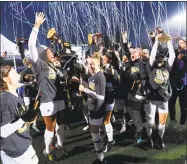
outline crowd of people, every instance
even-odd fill
[[[40,26],[45,22],[45,17],[43,13],[37,13],[35,19],[35,24],[31,32],[28,43],[30,53],[30,57],[23,60],[25,68],[19,75],[13,67],[6,65],[0,66],[0,85],[1,89],[0,102],[0,137],[1,143],[0,148],[2,164],[21,164],[25,162],[29,164],[35,164],[39,163],[38,157],[32,145],[32,138],[29,131],[31,123],[34,129],[38,132],[37,121],[39,113],[42,117],[46,127],[44,134],[45,150],[42,152],[49,161],[55,161],[55,155],[53,150],[57,149],[68,155],[68,153],[64,146],[64,125],[69,124],[66,120],[68,116],[66,110],[70,105],[80,109],[83,114],[87,124],[82,130],[90,130],[97,156],[96,163],[107,163],[103,154],[109,151],[115,143],[113,132],[115,124],[115,116],[114,109],[116,108],[118,116],[121,121],[121,128],[120,133],[126,132],[128,123],[133,123],[136,128],[136,141],[139,145],[142,141],[142,127],[146,129],[150,149],[154,148],[154,143],[152,133],[157,126],[159,146],[162,150],[166,147],[163,139],[166,126],[166,121],[169,113],[170,119],[169,126],[180,131],[184,130],[187,116],[187,84],[187,54],[186,37],[177,38],[178,49],[174,50],[171,38],[164,42],[160,39],[164,34],[163,29],[159,27],[156,32],[150,35],[153,45],[150,54],[148,49],[144,49],[133,47],[128,41],[127,33],[123,33],[122,38],[122,44],[108,49],[102,44],[98,43],[97,37],[95,36],[86,56],[86,62],[84,66],[86,76],[77,75],[77,73],[69,73],[64,69],[60,69],[62,62],[55,56],[51,47],[42,46],[36,47],[37,38]],[[180,123],[177,123],[175,116],[176,112],[175,104],[178,97],[181,111]],[[101,135],[102,128],[106,134],[107,142],[103,143]],[[21,87],[24,89],[22,95],[17,91]],[[2,53],[1,60],[7,54]],[[54,144],[54,137],[58,139]],[[70,89],[65,88],[66,84]]]

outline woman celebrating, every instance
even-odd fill
[[[113,53],[109,52],[108,53],[102,56],[103,72],[105,76],[106,80],[106,85],[105,102],[105,112],[104,123],[106,134],[108,138],[108,142],[105,147],[104,152],[106,152],[110,150],[112,146],[115,142],[113,139],[113,128],[110,121],[113,109],[114,109],[115,101],[114,102],[115,96],[115,89],[117,86],[119,81],[118,79],[118,75],[117,71],[113,69],[111,64],[110,64],[112,61],[112,54]]]
[[[143,62],[141,59],[142,53],[141,49],[137,48],[135,48],[131,53],[131,59],[128,59],[128,61],[124,63],[124,70],[127,71],[129,77],[131,81],[130,84],[131,88],[128,94],[127,103],[127,109],[134,122],[136,126],[137,143],[138,143],[142,142],[141,133],[142,120],[141,115],[141,111],[143,108],[145,96],[145,92],[146,76],[146,70]]]
[[[63,76],[64,78],[64,75],[56,68],[54,63],[55,61],[54,55],[52,51],[48,48],[44,46],[39,46],[41,47],[36,48],[36,42],[38,33],[40,26],[45,20],[43,12],[38,14],[36,14],[35,23],[34,27],[30,35],[28,46],[31,54],[30,55],[31,60],[32,58],[34,71],[37,74],[38,78],[38,83],[39,87],[38,87],[41,94],[41,101],[40,108],[41,114],[43,117],[46,127],[44,138],[46,149],[45,147],[44,154],[50,161],[54,161],[54,157],[52,153],[51,146],[53,140],[55,127],[56,125],[56,129],[57,143],[55,146],[56,148],[64,151],[63,147],[64,129],[64,110],[63,110],[65,107],[63,97],[63,89],[61,88],[60,81]]]
[[[169,57],[167,61],[165,61],[165,55],[160,50],[160,53],[158,47],[159,43],[158,38],[162,36],[160,34],[156,36],[154,45],[152,49],[149,61],[147,65],[147,71],[149,76],[149,80],[147,85],[148,89],[148,96],[147,94],[148,105],[145,110],[146,112],[147,124],[146,126],[147,134],[149,138],[149,143],[151,148],[155,147],[154,146],[152,138],[152,130],[155,124],[155,115],[157,110],[158,112],[158,127],[159,141],[159,145],[163,150],[165,147],[165,145],[163,141],[163,138],[165,130],[165,126],[168,113],[168,101],[171,97],[172,93],[171,87],[169,79],[169,72],[171,71],[175,58],[175,53],[173,48],[172,41],[168,41],[167,44],[169,55]]]
[[[4,164],[24,164],[26,160],[28,164],[38,164],[38,158],[35,151],[32,146],[32,139],[29,133],[29,125],[36,119],[36,114],[34,110],[27,110],[22,99],[18,95],[16,91],[21,85],[19,84],[20,79],[20,75],[16,71],[16,70],[9,66],[0,66],[0,85],[2,92],[0,96],[0,132],[0,145],[1,159]]]
[[[94,144],[96,152],[97,152],[98,160],[100,160],[95,162],[99,163],[105,163],[103,149],[102,144],[101,137],[99,133],[100,126],[103,124],[103,119],[105,111],[104,108],[103,103],[104,105],[105,92],[106,82],[105,77],[101,71],[100,70],[100,54],[95,52],[91,57],[90,67],[89,70],[92,76],[89,78],[88,83],[88,88],[86,88],[82,85],[79,86],[79,90],[86,93],[88,96],[88,102],[87,100],[88,109],[90,113],[89,119],[90,129]]]

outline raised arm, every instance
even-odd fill
[[[149,57],[149,62],[150,66],[153,66],[153,64],[155,60],[156,55],[158,46],[158,40],[156,39],[152,49],[151,52],[150,59]]]
[[[38,53],[36,47],[36,42],[38,34],[39,29],[41,24],[43,24],[43,22],[44,22],[46,18],[44,18],[44,14],[42,13],[37,14],[36,12],[35,24],[30,35],[29,39],[28,46],[30,53],[30,57],[33,61],[35,63],[38,59]]]
[[[168,50],[169,50],[169,54],[168,63],[170,67],[172,67],[175,59],[175,54],[172,42],[172,40],[171,40],[167,42]]]

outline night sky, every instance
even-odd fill
[[[86,43],[87,35],[89,33],[88,29],[89,25],[89,17],[86,12],[88,10],[82,11],[79,6],[80,2],[72,3],[74,2],[62,2],[63,4],[65,3],[71,8],[63,8],[64,12],[65,10],[67,15],[69,10],[69,14],[71,17],[71,9],[76,8],[76,12],[78,13],[78,18],[77,18],[84,33],[81,36],[77,27],[75,30],[73,26],[67,29],[62,26],[65,21],[60,21],[55,25],[54,15],[51,15],[52,10],[48,8],[51,2],[32,2],[34,3],[28,2],[1,2],[1,33],[6,37],[12,41],[16,38],[25,37],[23,38],[28,38],[31,31],[32,25],[30,25],[17,19],[22,17],[26,18],[30,23],[34,23],[35,13],[37,11],[45,11],[46,14],[50,21],[47,25],[45,23],[43,27],[46,30],[47,30],[51,27],[56,27],[62,38],[67,38],[64,40],[74,43]],[[162,17],[163,24],[167,14],[169,25],[169,32],[172,36],[176,37],[179,35],[185,35],[186,27],[186,23],[182,24],[181,30],[179,27],[180,22],[176,21],[177,22],[170,22],[175,24],[170,26],[169,20],[172,20],[172,17],[179,13],[186,11],[184,4],[186,2],[162,2],[160,6],[161,6],[160,14]],[[146,22],[147,26],[143,24],[140,29],[135,29],[140,32],[140,41],[142,46],[148,45],[148,40],[147,33],[146,29],[150,30],[154,30],[155,26],[155,19],[153,15],[153,12],[150,6],[150,2],[143,2],[144,5],[143,14],[146,20],[143,20]],[[129,31],[129,38],[136,46],[140,46],[136,41],[135,33],[133,30],[134,26],[138,27],[138,20],[134,19],[133,22],[131,18],[131,20],[127,20],[132,22],[128,25]],[[39,37],[40,44],[47,44],[50,42],[46,38],[46,31],[40,30]],[[107,26],[107,22],[104,17],[100,16],[101,20],[96,20],[101,22],[102,26],[100,29],[106,36],[108,34],[106,26]],[[119,36],[118,38],[117,33],[121,33],[121,30],[117,26],[111,26],[111,30],[113,34],[115,30],[116,30],[116,40],[119,41]],[[97,12],[102,10],[94,10],[90,7],[93,15],[91,16],[96,17],[99,13]],[[156,1],[154,9],[154,13],[156,16],[159,12],[157,7],[158,3]],[[114,2],[116,6],[120,11],[121,4],[126,2]],[[110,17],[109,21],[117,22],[116,17],[114,18]],[[138,6],[140,2],[128,2],[136,6]],[[71,24],[71,21],[76,21],[75,17],[70,21],[68,22],[65,16],[64,20]],[[107,4],[112,2],[103,2],[107,5],[102,9],[108,9]],[[23,12],[19,10],[20,5],[22,8],[26,8]],[[88,2],[84,2],[89,6],[94,6]],[[120,16],[118,22],[122,21],[126,22],[126,20],[122,20]],[[94,31],[94,26],[90,32],[99,32],[96,30]],[[87,21],[83,20],[85,19],[84,14],[87,15]],[[101,1],[96,3],[102,3]],[[165,13],[165,9],[168,11]],[[81,13],[83,14],[79,14],[79,10]],[[58,14],[57,17],[61,17]],[[116,27],[116,29],[112,29],[114,27]],[[132,12],[130,10],[128,13]],[[84,26],[88,25],[88,27]]]

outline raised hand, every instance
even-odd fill
[[[6,50],[5,52],[2,52],[1,57],[4,58],[7,56]]]
[[[126,30],[123,34],[122,32],[122,37],[123,43],[127,43],[127,33]]]
[[[43,24],[46,19],[44,13],[42,12],[38,13],[36,13],[35,20],[35,27],[38,28],[39,28],[41,24]]]
[[[161,34],[156,35],[155,39],[158,41],[158,39],[162,36],[162,32]]]

